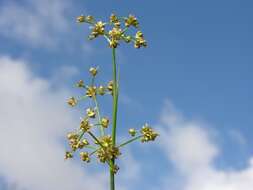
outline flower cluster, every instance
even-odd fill
[[[84,100],[91,99],[91,106],[87,107],[85,111],[85,116],[81,119],[78,130],[67,134],[68,143],[71,149],[65,153],[65,159],[73,158],[75,152],[80,150],[80,158],[83,162],[90,163],[92,155],[96,155],[97,159],[102,163],[107,163],[110,167],[115,173],[119,170],[119,167],[115,164],[112,165],[110,161],[117,159],[121,155],[120,148],[125,145],[135,140],[140,139],[141,142],[146,142],[155,140],[155,138],[159,135],[153,131],[153,129],[146,124],[139,132],[139,136],[137,136],[137,132],[134,128],[129,129],[129,135],[134,138],[119,145],[113,145],[111,135],[105,135],[105,130],[109,128],[110,122],[109,117],[105,116],[101,117],[100,112],[98,105],[98,96],[102,96],[107,94],[112,95],[114,84],[113,86],[113,81],[109,81],[107,85],[96,85],[95,80],[98,73],[98,68],[91,67],[89,71],[91,78],[90,86],[88,85],[82,80],[78,81],[75,86],[83,90],[85,95],[78,98],[70,97],[67,101],[68,105],[72,107],[76,106],[80,101]],[[100,129],[100,136],[94,135],[94,131],[98,128]],[[92,139],[88,141],[88,138]],[[87,135],[88,137],[84,137]]]
[[[130,143],[137,140],[144,142],[154,141],[158,135],[151,127],[146,124],[138,131],[133,128],[129,129],[130,139],[118,145],[116,141],[117,111],[118,86],[119,87],[117,76],[117,69],[115,60],[113,60],[113,79],[103,85],[95,83],[99,74],[99,70],[98,67],[91,67],[89,70],[91,80],[88,82],[81,80],[78,81],[75,86],[81,90],[82,92],[80,97],[71,97],[67,100],[67,104],[71,107],[74,107],[78,105],[80,101],[88,101],[88,106],[84,111],[83,116],[80,121],[79,128],[74,131],[67,134],[69,149],[65,154],[65,159],[69,159],[74,157],[76,152],[79,152],[80,160],[86,163],[91,162],[94,155],[100,163],[109,164],[111,174],[115,174],[119,169],[115,160],[119,158],[121,154],[121,148]],[[136,32],[135,36],[127,35],[126,33],[130,27],[139,29],[139,23],[137,19],[132,14],[127,17],[119,17],[112,13],[107,24],[101,21],[97,21],[91,16],[80,16],[77,18],[77,22],[82,23],[87,23],[92,26],[89,38],[92,39],[102,36],[107,39],[108,42],[113,51],[113,56],[115,59],[115,50],[121,41],[128,42],[126,43],[134,42],[134,48],[146,47],[147,43],[140,29]],[[107,115],[101,115],[98,100],[104,95],[109,95],[113,97],[113,109],[112,122]],[[111,130],[111,135],[106,131]]]
[[[77,18],[77,22],[80,23],[87,23],[91,25],[91,32],[89,36],[90,40],[94,39],[100,36],[102,36],[108,41],[109,45],[109,47],[113,48],[117,48],[117,47],[120,43],[120,41],[123,41],[127,43],[133,42],[135,48],[146,47],[147,43],[142,32],[139,29],[139,23],[136,17],[132,15],[130,15],[127,17],[118,17],[117,15],[113,14],[109,17],[109,22],[96,21],[92,16],[86,16],[82,15],[78,17]],[[127,32],[131,26],[137,29],[136,35],[132,36],[127,34]]]

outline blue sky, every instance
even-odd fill
[[[67,130],[74,129],[79,118],[74,114],[81,110],[71,110],[64,106],[65,98],[70,95],[79,93],[71,86],[80,78],[87,80],[87,70],[90,66],[99,65],[101,72],[100,79],[111,80],[111,52],[104,40],[100,39],[91,42],[87,40],[88,26],[75,24],[75,17],[81,14],[90,14],[103,21],[113,12],[119,15],[134,14],[138,18],[143,32],[148,42],[148,48],[138,50],[123,44],[117,50],[117,58],[121,71],[121,87],[119,125],[120,136],[124,136],[128,128],[148,122],[156,127],[161,133],[160,141],[151,145],[133,145],[127,150],[130,156],[123,161],[122,173],[119,177],[119,184],[126,190],[128,180],[133,181],[130,187],[134,190],[139,188],[156,189],[158,184],[161,189],[184,190],[207,190],[211,189],[228,190],[251,189],[253,178],[252,128],[253,124],[253,91],[252,87],[253,77],[253,41],[252,32],[253,4],[250,0],[210,1],[191,0],[171,1],[97,1],[24,0],[16,1],[0,0],[0,64],[2,77],[0,81],[1,91],[0,126],[3,126],[3,137],[16,131],[29,131],[41,140],[25,141],[22,146],[26,151],[29,144],[37,144],[46,152],[53,152],[42,145],[44,137],[60,139],[60,143],[52,140],[51,144],[60,154],[64,147],[62,140]],[[15,152],[11,144],[6,146],[5,138],[2,138],[0,147],[4,150],[2,159],[0,158],[0,187],[4,190],[20,189],[33,190],[62,188],[73,189],[77,187],[67,180],[65,185],[49,180],[48,186],[43,186],[43,181],[38,181],[39,177],[46,181],[47,172],[42,169],[31,169],[23,176],[14,169],[28,166],[25,161],[18,162],[10,158]],[[68,178],[67,171],[76,171],[76,184],[83,184],[78,180],[90,170],[94,176],[87,180],[85,184],[92,184],[95,177],[101,180],[101,186],[94,187],[95,189],[104,188],[107,179],[94,172],[92,167],[88,166],[87,171],[77,163],[57,164],[64,175],[58,176],[63,181]],[[110,112],[110,99],[105,99],[103,112]],[[14,137],[13,143],[20,138],[21,142],[27,135]],[[53,159],[51,163],[57,163],[58,157],[55,152]],[[9,120],[24,111],[14,122]],[[155,172],[154,163],[158,163],[159,172]],[[132,172],[127,170],[128,164],[132,164]],[[33,163],[33,156],[26,158]],[[9,80],[15,82],[10,87]],[[47,165],[46,159],[40,163]],[[36,122],[41,124],[33,126]],[[20,123],[20,128],[15,127]],[[103,172],[104,168],[98,170]],[[34,118],[29,117],[30,113]],[[39,149],[33,148],[30,151]]]

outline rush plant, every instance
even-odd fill
[[[84,95],[77,98],[75,97],[70,97],[67,102],[72,107],[76,106],[81,101],[89,101],[90,107],[86,108],[86,112],[80,122],[79,128],[74,131],[67,134],[67,137],[70,148],[65,154],[65,159],[71,159],[78,151],[81,160],[87,163],[91,162],[92,157],[96,157],[100,163],[107,164],[110,174],[110,190],[115,190],[115,174],[118,172],[119,168],[116,161],[121,155],[121,149],[128,144],[138,140],[143,143],[155,140],[158,135],[148,124],[144,124],[142,128],[139,130],[132,128],[128,130],[130,137],[127,141],[120,143],[117,142],[117,120],[118,108],[119,86],[119,73],[118,66],[116,62],[116,50],[121,42],[129,43],[133,43],[135,48],[147,47],[147,43],[142,32],[139,30],[139,22],[132,14],[127,17],[119,17],[113,14],[110,17],[108,22],[97,21],[91,16],[84,16],[82,15],[77,18],[77,23],[85,23],[90,25],[91,31],[89,38],[91,40],[101,37],[105,39],[108,43],[108,47],[112,49],[112,80],[106,85],[98,85],[96,82],[96,77],[99,73],[98,67],[91,67],[89,70],[91,80],[88,84],[82,80],[77,82],[76,87],[81,89]],[[108,95],[112,96],[112,121],[110,121],[108,116],[101,115],[100,109],[98,101],[98,96],[104,96]],[[134,36],[126,34],[132,29],[135,29],[136,31]]]

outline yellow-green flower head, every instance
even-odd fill
[[[101,86],[99,86],[98,91],[99,96],[100,95],[104,95],[106,91],[105,87]]]
[[[87,116],[91,118],[95,118],[96,115],[94,110],[92,108],[88,108],[86,111]]]
[[[128,131],[130,135],[134,137],[136,134],[136,130],[134,128],[130,128]]]
[[[96,96],[96,87],[94,86],[89,86],[86,91],[86,96],[90,97],[91,98]]]
[[[76,21],[79,23],[85,22],[85,17],[86,16],[82,15],[77,17]]]
[[[107,87],[107,88],[109,91],[113,91],[113,81],[109,81]]]
[[[83,139],[82,142],[84,145],[84,146],[89,145],[89,143],[87,139]]]
[[[90,144],[89,143],[87,140],[88,139],[83,139],[83,140],[78,142],[77,145],[78,148],[81,149],[85,146]]]
[[[115,27],[120,27],[120,21],[116,15],[115,14],[111,14],[110,18],[110,22],[114,24]]]
[[[94,20],[93,16],[89,15],[87,16],[86,16],[85,20],[88,22],[93,22]]]
[[[85,132],[86,132],[90,130],[91,126],[89,123],[88,119],[83,119],[80,124],[80,129]]]
[[[97,141],[96,144],[99,144],[100,143],[101,145],[102,143],[103,147],[107,147],[112,146],[113,142],[112,144],[112,138],[110,135],[106,135],[99,138],[99,143]]]
[[[83,80],[79,80],[76,85],[77,87],[81,88],[85,87],[84,82]]]
[[[139,48],[143,46],[144,47],[148,46],[147,45],[147,44],[146,40],[145,40],[142,32],[140,31],[138,31],[135,36],[135,46],[134,44],[135,48]]]
[[[101,119],[101,123],[102,127],[107,128],[109,124],[109,119],[106,117],[104,117]]]
[[[110,41],[109,46],[112,48],[116,48],[118,46],[118,42],[121,38],[122,34],[122,29],[120,28],[114,27],[113,29],[109,31],[109,35],[111,40]]]
[[[87,152],[80,152],[80,156],[81,160],[88,163],[89,161],[90,163],[90,160],[89,153]]]
[[[73,158],[73,154],[70,152],[66,151],[65,154],[65,160],[68,159]]]
[[[121,154],[118,147],[110,146],[102,148],[100,148],[97,152],[97,156],[100,162],[104,163],[105,161],[109,161],[113,159],[117,159],[120,154],[121,156]]]
[[[91,39],[94,38],[98,37],[100,35],[104,35],[105,33],[105,23],[102,22],[102,21],[98,21],[100,22],[95,23],[93,27],[93,29],[91,35]]]
[[[78,139],[70,139],[69,142],[69,144],[72,150],[73,151],[77,150],[78,146]]]
[[[91,67],[89,70],[89,71],[92,76],[96,76],[98,72],[97,68]]]
[[[142,127],[141,132],[143,136],[141,139],[142,142],[154,141],[158,135],[158,133],[154,132],[152,128],[147,125],[149,124],[146,124]]]
[[[133,27],[137,28],[139,24],[137,18],[132,15],[129,15],[128,18],[125,19],[125,25],[126,27],[135,26]]]
[[[73,139],[77,139],[78,138],[78,134],[74,133],[70,132],[72,133],[68,133],[67,136],[68,141],[69,140]]]
[[[77,105],[77,101],[74,97],[70,97],[67,102],[69,106],[70,105],[72,107],[76,106]]]

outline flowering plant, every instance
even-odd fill
[[[95,80],[98,73],[98,68],[92,66],[89,71],[91,77],[91,81],[88,86],[83,80],[77,82],[76,87],[84,90],[86,94],[79,98],[71,97],[68,99],[67,103],[72,107],[76,106],[79,101],[90,99],[91,107],[87,108],[85,116],[81,120],[79,128],[76,131],[68,133],[67,138],[71,149],[65,152],[65,159],[69,159],[73,157],[75,152],[79,151],[80,157],[83,162],[90,162],[92,156],[96,156],[99,162],[107,164],[109,166],[110,176],[110,190],[115,190],[115,180],[114,182],[115,175],[119,169],[118,165],[116,164],[116,160],[121,154],[120,149],[126,145],[134,141],[139,140],[144,143],[155,140],[158,135],[147,123],[138,131],[133,128],[129,129],[130,139],[122,143],[116,143],[117,131],[117,115],[119,91],[119,79],[118,81],[119,74],[116,62],[116,49],[119,45],[121,41],[128,43],[134,43],[134,47],[137,48],[146,47],[147,43],[142,32],[139,29],[139,22],[132,14],[127,17],[119,17],[114,14],[110,16],[109,22],[96,21],[92,16],[84,16],[82,15],[77,18],[77,23],[86,23],[91,25],[91,32],[89,36],[90,40],[100,37],[106,38],[108,45],[112,50],[112,69],[113,80],[108,82],[107,86],[99,85],[95,85]],[[113,107],[112,116],[112,120],[111,122],[107,116],[101,116],[97,96],[103,96],[106,95],[111,95],[113,100],[112,107]],[[132,27],[138,29],[135,36],[128,35],[127,32]],[[99,135],[95,135],[94,131],[99,128]],[[89,136],[91,140],[86,139]],[[105,133],[109,130],[110,133]],[[123,28],[120,26],[124,24]]]

